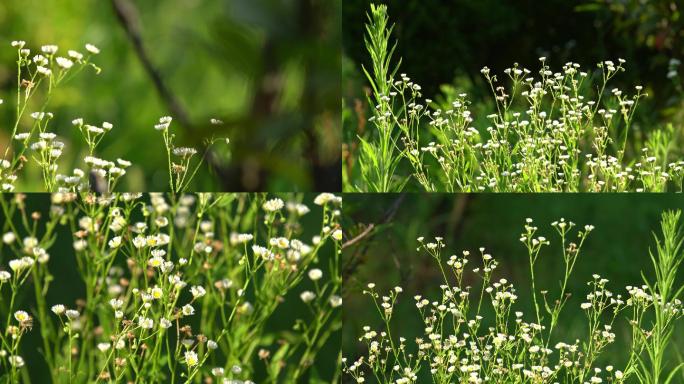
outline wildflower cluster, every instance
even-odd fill
[[[610,81],[625,69],[625,59],[601,61],[593,71],[571,62],[554,71],[543,57],[539,58],[540,68],[534,71],[515,64],[498,75],[485,66],[481,72],[493,96],[494,111],[487,116],[488,125],[476,127],[466,94],[460,94],[440,103],[422,97],[421,87],[404,74],[398,74],[390,68],[393,50],[388,45],[392,28],[387,28],[386,6],[372,6],[366,44],[374,64],[372,75],[367,73],[373,89],[373,115],[370,120],[380,136],[377,141],[361,139],[359,163],[363,181],[357,188],[376,191],[402,190],[412,177],[395,174],[403,160],[409,164],[413,177],[425,191],[511,191],[528,192],[551,191],[566,192],[589,191],[663,191],[671,187],[681,191],[684,178],[684,160],[677,158],[670,145],[674,138],[671,130],[654,130],[643,144],[629,138],[634,128],[635,111],[641,99],[647,95],[641,85],[627,91],[611,87]]]
[[[16,94],[15,117],[11,132],[12,141],[2,151],[0,162],[0,191],[12,193],[21,181],[20,174],[28,168],[37,167],[41,175],[44,189],[51,192],[73,192],[84,191],[109,192],[114,190],[131,165],[130,161],[120,158],[109,160],[98,157],[97,150],[103,138],[116,128],[109,122],[95,123],[76,118],[72,120],[72,128],[78,131],[87,148],[80,166],[69,170],[63,170],[69,160],[63,158],[67,150],[65,142],[62,138],[67,132],[60,133],[58,128],[51,125],[54,115],[48,108],[50,100],[59,88],[90,66],[98,75],[102,70],[91,60],[101,52],[99,48],[91,44],[86,44],[83,51],[69,50],[62,55],[57,45],[45,45],[33,53],[24,41],[12,41],[11,46],[17,50],[16,73]],[[164,117],[156,127],[164,126],[164,141],[169,154],[169,174],[171,190],[177,192],[185,190],[203,161],[195,166],[193,172],[188,173],[191,158],[197,151],[191,148],[173,147],[173,136],[167,133],[171,118]],[[171,164],[171,153],[181,159],[178,163]],[[212,119],[212,124],[217,124],[220,120]],[[207,147],[217,140],[211,139]],[[0,105],[5,105],[1,99]]]
[[[168,131],[173,119],[169,116],[165,116],[160,118],[158,123],[154,127],[156,130],[161,132],[167,154],[169,181],[169,186],[171,191],[176,193],[185,191],[192,180],[204,162],[206,156],[211,146],[218,141],[222,141],[229,145],[229,138],[224,138],[219,139],[211,138],[205,142],[205,151],[197,162],[193,162],[193,159],[198,152],[195,148],[189,147],[179,147],[174,144],[175,135]],[[217,119],[210,119],[211,125],[223,125],[223,122]]]
[[[429,380],[435,383],[623,383],[631,377],[646,383],[663,382],[680,368],[668,367],[663,360],[670,336],[677,319],[684,315],[680,299],[681,287],[676,287],[673,278],[683,257],[680,252],[679,213],[667,212],[662,217],[663,239],[656,238],[658,251],[652,258],[657,273],[655,281],[645,280],[641,287],[627,286],[625,294],[615,293],[608,288],[609,280],[597,274],[590,278],[584,301],[576,308],[586,316],[585,339],[563,340],[557,329],[570,294],[566,289],[583,244],[594,227],[588,225],[577,232],[572,222],[561,220],[551,224],[559,235],[565,272],[560,284],[560,292],[538,291],[535,285],[535,261],[550,243],[545,237],[536,235],[537,229],[529,218],[520,239],[529,253],[534,311],[531,315],[516,307],[519,292],[509,280],[496,276],[498,263],[483,247],[476,253],[465,251],[458,255],[445,256],[445,245],[439,236],[431,242],[419,237],[419,249],[434,259],[441,272],[440,295],[434,298],[414,295],[415,307],[425,333],[413,341],[393,333],[392,314],[403,290],[398,286],[383,296],[371,282],[364,291],[376,306],[383,325],[379,330],[366,325],[359,340],[366,348],[366,354],[353,360],[343,359],[344,373],[358,383],[370,382],[387,383],[415,383]],[[624,355],[625,366],[601,365],[599,361],[614,360],[616,351],[607,352],[617,336],[614,327],[623,317],[626,321],[623,325],[632,330],[631,347]],[[472,285],[472,275],[479,278],[480,283]],[[655,318],[652,324],[644,318]]]
[[[341,283],[338,261],[341,238],[339,219],[342,199],[329,193],[316,196],[311,207],[301,202],[304,196],[290,195],[269,199],[263,196],[246,194],[149,195],[149,200],[138,194],[114,194],[104,197],[91,194],[53,193],[49,212],[30,212],[29,207],[39,202],[20,194],[0,199],[3,215],[0,255],[0,292],[3,302],[0,323],[0,364],[8,382],[28,382],[32,369],[26,361],[43,358],[53,382],[167,382],[269,383],[332,379],[310,367],[326,358],[318,353],[340,329]],[[67,264],[80,275],[84,296],[66,300],[64,293],[54,294],[65,282],[63,276],[53,276],[54,263]],[[51,246],[66,243],[73,246],[73,253],[50,258]],[[31,336],[42,344],[38,351],[28,349],[22,341]],[[296,313],[294,320],[274,322],[286,313]],[[312,228],[306,215],[314,215],[321,225]],[[334,365],[337,356],[327,358]]]

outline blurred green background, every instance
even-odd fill
[[[406,337],[414,347],[413,339],[421,334],[423,327],[415,308],[414,295],[420,294],[428,298],[438,298],[441,273],[431,256],[416,253],[417,237],[423,236],[427,239],[442,235],[446,244],[445,257],[466,250],[471,250],[471,269],[478,265],[478,248],[483,247],[500,263],[493,280],[505,277],[516,287],[519,301],[512,308],[525,312],[526,318],[534,312],[530,296],[529,262],[526,248],[518,241],[527,217],[532,218],[539,229],[537,234],[551,240],[551,245],[543,249],[536,266],[537,290],[549,289],[551,295],[557,295],[563,274],[563,266],[559,237],[550,223],[561,218],[575,222],[578,229],[589,223],[595,226],[584,245],[568,287],[572,295],[562,314],[559,331],[563,341],[571,341],[586,334],[586,315],[578,308],[588,291],[587,283],[595,272],[610,280],[609,290],[625,295],[625,285],[642,285],[641,271],[651,280],[653,276],[648,250],[654,248],[653,233],[660,234],[660,214],[667,209],[684,209],[684,200],[674,194],[605,194],[552,195],[546,194],[413,194],[349,195],[345,197],[344,226],[350,240],[359,235],[368,224],[375,224],[374,231],[343,251],[344,303],[343,349],[345,357],[352,361],[364,352],[364,346],[357,341],[365,324],[380,329],[382,324],[369,296],[361,294],[367,283],[374,282],[381,294],[398,285],[404,288],[394,312],[393,334]],[[627,323],[622,316],[615,324],[616,342],[608,347],[598,364],[612,364],[620,370],[626,362],[625,351],[629,344],[630,336]],[[669,364],[680,362],[684,337],[684,322],[679,320],[671,344]],[[479,287],[480,279],[467,272],[465,284]],[[673,382],[684,382],[681,373]],[[684,271],[677,277],[684,285]]]
[[[423,96],[440,102],[463,92],[468,94],[475,120],[473,126],[487,125],[485,117],[495,109],[490,89],[479,71],[486,65],[497,75],[517,62],[535,72],[539,69],[538,57],[545,56],[552,70],[558,70],[568,61],[579,62],[584,70],[593,71],[599,61],[626,59],[626,71],[613,79],[608,87],[632,91],[635,85],[642,85],[650,97],[641,102],[636,114],[632,139],[636,148],[653,129],[666,127],[667,123],[673,123],[675,144],[680,149],[684,143],[684,96],[681,68],[670,66],[671,59],[682,60],[684,56],[684,20],[682,16],[682,2],[674,0],[463,0],[346,0],[342,6],[343,44],[343,165],[346,177],[355,182],[360,176],[355,160],[358,155],[358,137],[371,138],[375,133],[367,121],[371,114],[365,96],[369,91],[368,83],[360,67],[372,68],[364,43],[366,15],[372,2],[388,4],[389,21],[395,25],[392,37],[398,41],[393,63],[403,58],[399,71],[422,86]]]
[[[57,226],[55,243],[47,250],[50,255],[49,270],[54,279],[46,296],[46,301],[49,305],[63,304],[69,307],[76,307],[77,300],[83,300],[86,294],[83,280],[77,269],[73,245],[73,236],[67,226]],[[283,299],[286,305],[281,305],[269,320],[265,328],[266,332],[278,337],[292,331],[292,327],[297,319],[303,318],[302,314],[308,311],[307,306],[298,298],[302,290],[313,290],[313,284],[309,279],[305,279]],[[33,330],[24,336],[21,347],[21,353],[26,362],[33,383],[50,383],[48,368],[40,351],[42,345],[37,318]],[[303,203],[311,207],[312,211],[299,219],[301,233],[296,236],[306,242],[319,233],[322,220],[322,210],[312,204],[315,194],[306,193],[300,194],[279,193],[268,197],[279,197],[285,201],[294,201]],[[311,369],[316,371],[318,376],[326,380],[332,380],[338,368],[338,360],[341,338],[341,329],[331,329],[332,335],[323,346]],[[47,219],[51,204],[49,194],[26,194],[26,212],[40,212],[43,218],[38,226],[39,236],[43,234],[43,224]],[[15,307],[35,314],[35,299],[30,278],[17,297]],[[332,246],[328,244],[320,251],[318,263],[325,270],[334,251]],[[259,369],[253,379],[258,383],[265,376],[264,365],[255,355],[254,367]],[[6,266],[9,260],[16,257],[5,247],[0,247],[0,265]],[[8,301],[8,288],[4,288],[4,294],[0,299],[0,314],[7,317],[6,308]],[[130,222],[143,221],[140,210],[136,209]],[[211,367],[223,364],[222,357],[218,356],[213,360],[208,360]],[[243,199],[250,203],[257,195],[240,194],[237,200]],[[0,228],[4,234],[7,229],[6,218],[0,215]],[[122,257],[113,264],[126,270],[126,260]],[[191,324],[195,330],[199,327],[199,317]],[[265,229],[261,225],[259,237],[266,237]],[[145,195],[141,200],[149,205],[149,195]],[[250,219],[243,218],[242,223],[249,223]],[[11,195],[6,194],[4,198],[8,200]],[[19,220],[18,214],[14,219]]]
[[[100,76],[87,70],[56,93],[49,109],[56,116],[51,125],[67,144],[62,170],[70,170],[83,156],[84,145],[69,121],[79,116],[96,125],[106,120],[116,126],[102,143],[99,155],[107,159],[125,158],[134,163],[119,190],[154,191],[168,189],[165,152],[161,134],[152,128],[161,116],[171,115],[176,119],[171,129],[178,134],[177,145],[201,148],[205,139],[213,137],[230,137],[231,145],[218,144],[208,158],[210,164],[203,168],[190,190],[269,191],[340,190],[340,11],[341,0],[161,0],[3,0],[0,4],[0,97],[6,101],[0,109],[0,147],[5,148],[14,118],[12,94],[16,89],[16,50],[10,47],[11,40],[25,40],[34,52],[46,44],[58,44],[63,55],[69,49],[83,50],[84,43],[94,43],[103,52],[93,60],[104,70]],[[180,107],[174,111],[167,99],[162,98],[135,51],[113,4],[118,5],[138,29],[150,61]],[[37,169],[27,169],[31,179],[17,188],[24,191],[41,190]],[[219,128],[208,123],[211,118],[222,119],[226,124]]]

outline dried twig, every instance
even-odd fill
[[[358,235],[351,239],[342,244],[342,249],[344,249],[352,245],[366,237],[375,227],[375,225],[371,223],[371,224],[367,225],[365,229]]]
[[[405,194],[401,194],[384,213],[382,218],[378,222],[378,224],[369,224],[363,232],[345,243],[342,248],[347,247],[364,239],[363,246],[359,247],[345,260],[345,264],[342,269],[343,270],[342,275],[344,280],[353,275],[359,265],[363,263],[363,259],[370,244],[372,239],[377,231],[373,230],[380,226],[389,223],[395,216],[401,204],[405,198]]]

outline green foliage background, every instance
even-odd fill
[[[171,127],[178,135],[178,145],[200,147],[210,136],[231,138],[231,146],[218,145],[214,154],[222,169],[210,171],[208,165],[191,188],[195,190],[339,190],[339,99],[340,1],[304,0],[171,0],[157,1],[127,0],[137,11],[142,37],[151,60],[188,114],[191,127],[182,127],[177,120]],[[158,96],[153,83],[143,68],[109,0],[3,0],[0,4],[0,98],[6,100],[0,111],[0,139],[0,147],[6,146],[13,116],[11,105],[16,80],[15,71],[16,51],[8,45],[13,40],[25,40],[34,52],[42,45],[56,43],[64,54],[67,49],[82,49],[85,42],[97,45],[103,52],[94,60],[103,70],[101,75],[83,74],[59,91],[49,109],[57,116],[52,125],[68,144],[63,169],[70,169],[74,161],[83,157],[83,145],[69,121],[79,116],[96,124],[107,120],[116,126],[102,144],[101,155],[109,159],[123,157],[140,166],[137,170],[131,169],[120,189],[138,191],[167,190],[166,160],[161,135],[152,128],[160,117],[171,113]],[[38,173],[28,169],[33,174],[28,183],[18,186],[18,190],[31,191],[40,189]],[[218,128],[209,124],[209,118],[221,118],[227,125]]]
[[[357,236],[369,222],[377,225],[374,234],[346,249],[343,254],[344,302],[343,339],[343,355],[353,362],[365,349],[357,340],[365,324],[379,329],[382,324],[369,296],[361,294],[367,283],[374,282],[381,294],[398,285],[404,288],[393,314],[393,334],[406,337],[409,346],[421,334],[423,326],[416,311],[413,295],[420,294],[427,298],[438,298],[441,274],[433,259],[416,251],[418,237],[444,236],[446,257],[468,249],[475,256],[479,247],[484,247],[500,263],[493,279],[506,278],[516,287],[518,301],[513,308],[524,312],[528,317],[534,310],[530,295],[530,282],[527,249],[518,241],[527,217],[532,218],[539,229],[537,234],[551,240],[551,245],[543,249],[536,266],[537,288],[557,293],[563,273],[563,263],[557,234],[549,224],[561,218],[577,223],[577,229],[591,223],[595,228],[584,245],[568,287],[572,295],[562,314],[557,333],[567,342],[586,334],[586,317],[579,307],[588,291],[587,283],[595,272],[610,280],[609,289],[615,294],[625,294],[625,285],[642,285],[641,271],[652,280],[653,274],[648,252],[655,247],[653,233],[660,235],[660,214],[667,209],[684,209],[684,202],[679,195],[667,194],[565,194],[561,195],[539,194],[384,194],[380,195],[346,195],[344,209],[346,221],[343,225],[350,239]],[[625,320],[619,316],[615,326],[616,342],[608,347],[598,364],[612,364],[619,370],[626,362],[630,334]],[[669,365],[682,361],[684,337],[684,322],[678,321],[671,344]],[[479,281],[471,274],[465,273],[470,279],[465,283],[478,287]],[[471,256],[471,269],[478,265],[477,257]],[[679,282],[684,284],[684,273],[679,272]],[[681,372],[674,382],[684,382]]]

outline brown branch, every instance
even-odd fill
[[[132,0],[110,0],[118,21],[132,45],[135,53],[142,64],[145,72],[152,82],[161,100],[186,133],[194,134],[195,125],[178,97],[174,94],[157,66],[155,66],[143,39],[139,13]],[[318,144],[314,129],[315,103],[317,101],[315,77],[311,75],[311,58],[304,62],[306,78],[302,109],[303,115],[306,119],[304,132],[306,136],[307,160],[311,169],[311,176],[316,190],[327,190],[331,188],[341,188],[341,175],[339,171],[339,161],[328,164],[320,164]],[[276,46],[278,39],[268,35],[263,45],[261,61],[264,65],[260,69],[254,85],[255,90],[250,111],[252,116],[262,118],[275,116],[283,85],[282,70],[279,66]],[[205,151],[206,144],[202,143],[205,160],[217,174],[224,190],[235,188],[236,184],[251,190],[264,190],[268,174],[263,162],[270,160],[270,152],[265,160],[257,160],[251,155],[241,160],[241,164],[221,164],[220,158],[211,151]],[[310,22],[316,19],[316,9],[309,0],[300,0],[299,30],[296,39],[304,39],[313,34],[319,36],[323,33],[320,25],[314,25]],[[254,177],[254,181],[248,183],[246,177],[248,171]],[[254,165],[251,170],[248,165]]]
[[[343,242],[342,249],[344,249],[352,245],[361,240],[365,237],[374,229],[375,225],[371,223],[363,230],[360,234],[344,243]]]
[[[368,249],[372,239],[377,231],[372,230],[379,226],[389,223],[393,219],[402,203],[405,198],[405,194],[401,194],[383,214],[382,218],[378,222],[378,224],[369,224],[362,233],[346,243],[343,247],[351,241],[358,242],[364,239],[363,246],[356,248],[352,254],[347,259],[342,268],[342,272],[343,280],[345,281],[354,274],[356,270],[364,261],[364,257]]]
[[[140,26],[139,15],[134,5],[128,0],[111,0],[113,8],[120,23],[132,44],[136,54],[141,62],[146,72],[154,84],[156,90],[163,101],[166,104],[174,118],[178,119],[179,123],[187,129],[191,128],[192,126],[189,116],[178,99],[164,81],[159,70],[154,65],[145,47],[142,37]]]
[[[133,4],[128,0],[111,0],[112,6],[120,25],[124,30],[133,47],[136,54],[143,66],[145,71],[151,80],[158,94],[162,101],[167,107],[170,113],[178,122],[181,128],[190,133],[194,127],[188,114],[181,102],[175,95],[164,80],[159,70],[153,63],[143,41],[142,36],[139,13]],[[218,159],[211,150],[206,148],[206,143],[202,141],[201,145],[204,159],[218,175],[223,188],[222,189],[226,190],[234,186],[232,180],[236,179],[228,175],[229,170],[224,165],[220,164]]]

